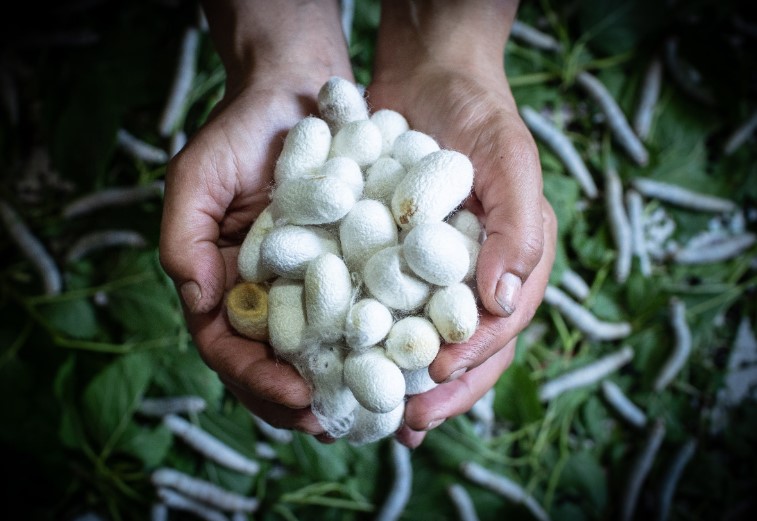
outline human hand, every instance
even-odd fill
[[[474,189],[464,206],[479,216],[487,233],[480,252],[476,276],[479,296],[483,306],[479,329],[467,343],[445,345],[429,369],[433,380],[445,383],[426,393],[409,398],[406,406],[405,423],[397,438],[412,447],[421,443],[425,432],[445,419],[467,411],[496,381],[512,360],[516,336],[531,320],[542,299],[554,258],[556,235],[556,221],[553,210],[542,194],[542,182],[538,151],[531,135],[520,118],[499,59],[497,66],[481,67],[472,60],[465,65],[432,59],[410,65],[380,59],[374,82],[368,89],[371,109],[390,108],[403,114],[413,128],[431,135],[445,148],[457,150],[470,158],[475,168]]]

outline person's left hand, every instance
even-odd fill
[[[473,163],[475,171],[473,192],[463,205],[479,216],[487,234],[479,256],[476,276],[479,297],[483,305],[478,330],[467,343],[444,345],[429,370],[433,380],[444,383],[430,391],[410,398],[407,402],[404,425],[397,434],[398,440],[411,447],[419,446],[426,432],[449,418],[465,412],[493,386],[512,360],[517,335],[529,324],[542,300],[554,259],[557,225],[553,210],[542,194],[542,180],[538,151],[530,133],[520,117],[503,70],[454,70],[432,62],[413,69],[410,74],[378,74],[373,84],[367,88],[372,112],[385,108],[393,109],[406,117],[412,129],[421,131],[435,138],[442,148],[452,149],[467,155]]]

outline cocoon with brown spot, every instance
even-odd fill
[[[479,315],[475,297],[471,289],[465,283],[460,283],[436,290],[428,302],[426,311],[435,328],[446,342],[453,343],[459,343],[466,342],[475,332],[478,325]]]

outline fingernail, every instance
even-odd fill
[[[190,281],[183,284],[180,288],[180,292],[183,300],[188,309],[193,312],[195,309],[202,296],[200,287],[195,281]]]
[[[495,293],[495,298],[504,311],[510,316],[515,311],[522,284],[521,278],[511,273],[505,273],[498,282]]]
[[[445,420],[446,419],[437,419],[439,420],[434,420],[428,423],[425,429],[424,430],[428,431],[433,429],[437,427],[442,424]]]
[[[452,372],[449,376],[443,383],[446,383],[451,382],[457,379],[467,372],[468,368],[464,367],[456,370]]]

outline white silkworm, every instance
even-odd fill
[[[585,300],[590,295],[590,289],[588,285],[579,274],[571,269],[564,270],[559,284],[575,298],[579,300]]]
[[[511,479],[493,472],[473,461],[466,461],[461,464],[460,468],[463,475],[471,481],[486,488],[499,495],[515,503],[524,505],[532,514],[536,518],[540,521],[546,521],[550,519],[547,513],[536,500],[532,495]]]
[[[66,253],[65,259],[67,263],[75,262],[85,257],[95,251],[111,247],[119,246],[133,248],[142,248],[147,245],[147,241],[139,232],[128,230],[103,230],[89,233],[79,238]]]
[[[168,521],[168,506],[164,503],[160,502],[156,502],[151,506],[150,517],[150,521]]]
[[[616,247],[616,255],[614,267],[615,282],[622,283],[626,281],[630,273],[633,251],[633,242],[631,226],[625,208],[622,183],[618,174],[614,168],[610,167],[605,170],[605,204],[612,236]]]
[[[410,449],[400,443],[393,438],[390,443],[391,451],[391,457],[394,470],[394,479],[391,488],[378,513],[375,518],[376,521],[395,521],[399,519],[403,512],[409,500],[412,487],[412,470]]]
[[[676,376],[687,361],[691,351],[692,345],[692,338],[690,329],[686,319],[686,307],[685,302],[675,297],[670,300],[669,306],[670,312],[670,322],[672,326],[674,334],[674,342],[673,349],[664,365],[661,369],[653,384],[653,389],[657,392],[662,391]]]
[[[647,418],[643,411],[626,396],[618,385],[609,380],[604,380],[601,385],[602,393],[606,400],[621,417],[630,424],[638,428],[643,428],[647,422]]]
[[[478,521],[479,519],[472,500],[466,489],[461,485],[456,483],[447,487],[448,495],[454,506],[458,514],[459,521]]]
[[[40,240],[34,236],[19,214],[5,200],[0,200],[0,217],[9,235],[19,248],[24,256],[32,265],[42,278],[45,295],[58,295],[62,290],[62,278],[57,265]]]
[[[173,133],[170,140],[169,151],[169,156],[172,158],[178,154],[182,150],[186,144],[188,139],[186,132],[182,130],[178,130]]]
[[[754,245],[757,238],[753,233],[743,233],[733,236],[720,238],[707,244],[700,245],[696,247],[684,247],[673,252],[672,257],[672,261],[679,264],[684,264],[688,265],[714,263],[729,260],[739,255]]]
[[[541,401],[549,401],[567,391],[591,385],[601,380],[613,372],[621,368],[633,358],[634,352],[630,346],[625,346],[619,350],[582,367],[572,370],[545,383],[539,388],[539,397]]]
[[[554,306],[565,318],[586,335],[597,340],[612,340],[627,337],[631,332],[631,325],[626,322],[610,322],[602,321],[587,309],[577,302],[572,299],[561,290],[549,284],[545,292],[544,301],[550,305]]]
[[[732,201],[719,197],[704,194],[681,187],[673,184],[642,177],[637,177],[632,180],[632,184],[635,189],[644,196],[664,201],[685,208],[698,211],[719,213],[720,212],[730,212],[736,210],[736,204]]]
[[[625,198],[629,222],[631,228],[632,244],[633,253],[639,260],[639,264],[640,270],[643,276],[648,277],[651,273],[651,264],[644,233],[643,202],[641,194],[634,189],[626,190]]]
[[[669,516],[670,508],[677,484],[684,469],[696,451],[696,440],[690,439],[680,447],[663,478],[661,489],[659,496],[658,517],[658,521],[666,521]]]
[[[138,138],[123,128],[117,131],[116,142],[119,148],[135,159],[152,164],[165,164],[169,159],[169,155],[165,150],[146,142]]]
[[[666,431],[664,422],[658,419],[653,425],[646,439],[645,444],[632,466],[628,481],[624,490],[621,508],[621,521],[629,521],[632,519],[643,483],[647,476],[651,468],[657,453],[665,436]]]
[[[553,37],[521,21],[516,20],[512,23],[510,35],[514,38],[530,46],[541,50],[558,52],[562,50],[562,45]]]
[[[120,187],[107,189],[83,196],[66,205],[62,212],[63,217],[68,219],[81,216],[111,206],[121,206],[140,202],[163,194],[165,185],[164,181],[155,181],[148,184],[131,187]]]
[[[221,465],[244,474],[253,475],[258,473],[260,466],[257,462],[246,457],[200,427],[193,424],[174,414],[169,414],[163,418],[163,422],[173,434],[180,438],[199,453],[211,460]]]
[[[275,427],[256,415],[251,414],[253,421],[260,432],[267,438],[275,443],[284,444],[288,444],[292,442],[293,438],[293,433],[289,430]]]
[[[635,162],[642,166],[648,163],[648,153],[640,139],[634,132],[622,110],[603,83],[590,73],[582,72],[576,78],[577,82],[599,106],[600,110],[604,113],[611,132],[618,143]]]
[[[228,517],[219,510],[203,504],[171,489],[165,488],[158,488],[157,494],[161,501],[171,509],[179,510],[187,512],[207,521],[229,521]]]
[[[234,511],[253,512],[259,508],[259,502],[257,498],[244,496],[226,489],[208,481],[190,475],[171,468],[163,467],[151,472],[151,481],[156,487],[173,489],[187,497],[223,511],[234,512]]]
[[[724,154],[730,155],[751,137],[757,127],[757,111],[756,111],[740,125],[730,134],[723,147]]]
[[[569,138],[556,126],[548,119],[529,106],[522,106],[520,110],[521,116],[531,132],[539,139],[549,146],[563,163],[569,172],[578,182],[587,197],[594,198],[598,196],[598,189],[585,163]]]
[[[272,460],[277,459],[278,455],[276,451],[270,444],[263,442],[256,442],[255,445],[255,453],[256,457],[261,459],[268,460]]]
[[[189,395],[184,396],[173,396],[157,398],[143,398],[138,406],[137,411],[141,414],[152,417],[162,417],[168,414],[194,414],[202,412],[207,406],[205,399],[199,396]]]
[[[650,130],[653,113],[658,101],[661,87],[662,73],[662,64],[660,58],[654,58],[650,63],[645,73],[641,89],[640,95],[633,122],[633,128],[639,138],[643,140],[647,138]]]
[[[349,46],[351,39],[351,35],[355,10],[355,4],[354,0],[340,0],[341,23],[346,42]]]
[[[186,104],[192,84],[196,74],[196,61],[200,38],[200,30],[195,27],[188,27],[184,33],[180,48],[179,57],[170,92],[159,120],[158,129],[159,134],[164,137],[170,136],[177,125]]]
[[[474,403],[469,412],[474,419],[476,423],[477,430],[482,437],[488,437],[490,434],[495,421],[494,405],[495,391],[493,387]]]

